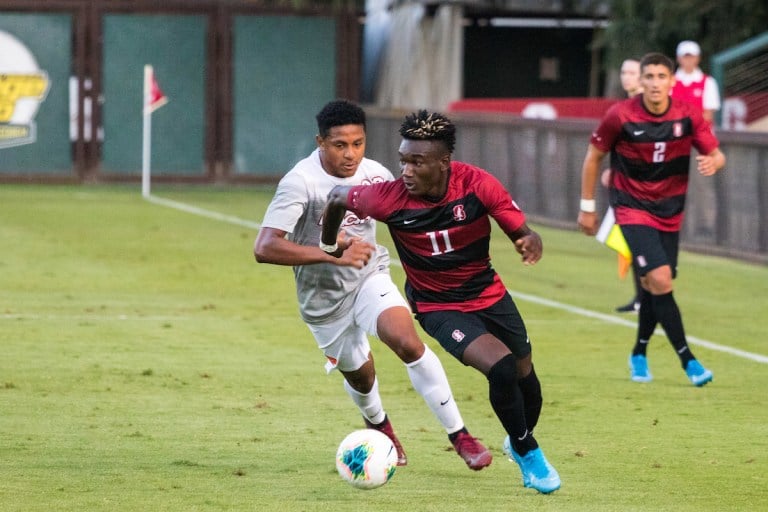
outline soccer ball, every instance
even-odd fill
[[[397,452],[391,440],[384,433],[371,429],[362,429],[353,432],[346,436],[339,446],[336,455],[336,467],[342,478],[353,486],[360,489],[374,489],[387,483],[394,474],[397,464]]]

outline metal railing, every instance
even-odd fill
[[[717,54],[711,58],[712,77],[717,80],[724,106],[718,114],[718,125],[728,129],[743,130],[768,131],[768,31],[758,36],[751,38],[739,45]]]

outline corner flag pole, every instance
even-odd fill
[[[151,116],[154,111],[167,103],[167,98],[160,89],[154,76],[153,67],[150,65],[144,65],[143,98],[142,108],[143,120],[142,155],[142,196],[146,198],[150,196],[150,182],[151,174],[150,170],[151,152]]]
[[[151,110],[148,108],[149,104],[149,99],[153,70],[151,65],[144,65],[143,95],[142,109],[143,115],[143,129],[142,152],[142,196],[146,198],[150,196],[150,170],[151,148]]]

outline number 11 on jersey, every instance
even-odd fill
[[[448,234],[448,230],[442,230],[435,232],[427,232],[426,234],[430,239],[432,246],[433,250],[432,255],[438,255],[448,253],[454,250],[451,244],[450,239]],[[439,242],[438,236],[440,236],[445,245],[445,249],[441,250]]]

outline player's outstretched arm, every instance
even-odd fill
[[[345,215],[347,208],[347,198],[350,187],[346,186],[335,186],[329,194],[322,220],[321,244],[332,245],[336,243],[338,232]]]
[[[254,255],[258,263],[266,263],[291,266],[325,263],[331,263],[342,266],[353,266],[360,269],[366,264],[375,248],[369,244],[357,238],[346,238],[344,232],[339,233],[339,254],[335,255],[327,253],[317,246],[307,246],[298,244],[286,238],[287,233],[278,229],[262,227],[254,243]]]

